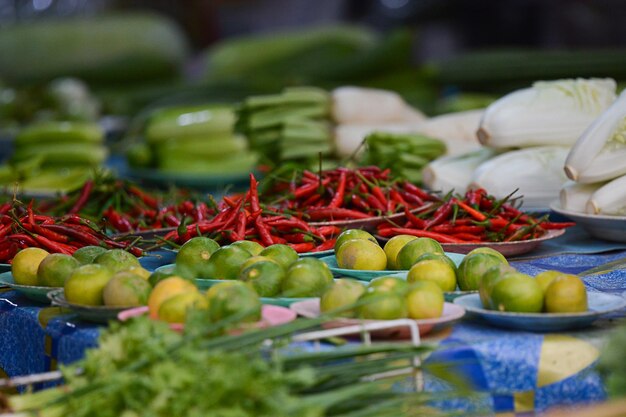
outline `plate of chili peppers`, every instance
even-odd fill
[[[22,295],[31,300],[42,303],[49,304],[50,302],[47,296],[48,292],[60,289],[56,287],[32,286],[16,284],[10,271],[0,273],[0,285],[4,285],[9,287],[18,292]]]
[[[550,222],[547,215],[539,217],[520,211],[509,201],[509,197],[498,200],[481,188],[467,191],[464,195],[450,195],[438,202],[428,211],[418,215],[408,212],[403,225],[388,222],[377,225],[376,238],[385,241],[394,236],[403,234],[436,239],[447,252],[466,253],[478,247],[491,247],[506,256],[513,256],[529,252],[536,248],[541,242],[561,236],[567,228],[576,225],[572,222]]]

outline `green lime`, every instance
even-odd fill
[[[571,313],[586,312],[588,308],[587,292],[584,284],[578,276],[570,274],[562,274],[554,279],[549,285],[545,292],[545,311],[549,313]]]
[[[209,260],[213,253],[217,251],[220,247],[216,241],[207,237],[194,237],[183,244],[177,254],[175,263],[183,275],[195,278],[212,278],[207,273],[207,267]]]
[[[361,296],[358,301],[359,305],[357,309],[357,316],[364,319],[381,320],[388,320],[406,318],[408,314],[407,304],[404,296],[394,292],[388,291],[384,292],[376,291],[368,291]]]
[[[127,251],[120,249],[111,249],[99,255],[95,258],[94,263],[102,265],[110,269],[113,274],[134,267],[142,267],[136,257]]]
[[[446,261],[454,271],[457,272],[457,267],[455,263],[451,258],[444,254],[438,253],[424,253],[418,257],[415,263],[418,263],[424,260],[433,259]]]
[[[335,242],[334,249],[336,253],[343,243],[349,240],[358,239],[363,239],[368,240],[374,243],[378,244],[374,236],[370,234],[370,233],[360,229],[348,229],[341,233],[337,238]]]
[[[268,257],[279,263],[285,269],[289,268],[291,264],[297,261],[299,257],[298,253],[292,248],[290,246],[282,244],[275,244],[267,247],[261,251],[258,255]]]
[[[484,308],[489,309],[493,309],[491,302],[491,294],[495,284],[510,274],[517,273],[515,269],[506,264],[500,263],[488,269],[484,274],[479,284],[479,293],[481,302]]]
[[[399,269],[396,262],[396,259],[399,252],[405,244],[413,240],[417,239],[417,237],[410,235],[398,235],[393,237],[388,241],[386,243],[383,248],[385,253],[387,257],[387,265],[386,269],[390,270],[394,270]]]
[[[548,287],[555,278],[565,273],[555,270],[547,270],[536,275],[535,278],[541,287],[545,295],[545,293]]]
[[[365,285],[359,281],[350,279],[339,279],[332,284],[322,295],[320,299],[320,310],[322,313],[326,313],[354,305],[361,295],[365,293],[366,289]],[[349,309],[337,313],[338,316],[345,317],[354,317],[356,313],[354,309]]]
[[[244,249],[249,252],[252,256],[256,256],[260,254],[260,253],[264,248],[262,245],[256,242],[252,241],[244,240],[240,240],[242,241],[237,241],[232,243],[231,246],[238,246]]]
[[[333,282],[333,277],[331,272],[325,263],[315,258],[303,258],[292,264],[288,270],[281,286],[281,295],[285,297],[291,297],[295,298],[302,297],[320,297],[324,292]]]
[[[385,270],[387,263],[387,258],[385,252],[378,244],[366,239],[352,239],[344,242],[336,252],[336,259],[337,263],[340,268],[358,270]]]
[[[280,291],[282,282],[285,276],[285,271],[280,265],[273,261],[268,260],[266,261],[259,261],[243,269],[239,275],[238,279],[242,281],[250,283],[260,297],[275,297]]]
[[[240,270],[242,270],[258,262],[267,261],[273,262],[282,267],[278,262],[273,259],[269,257],[265,256],[256,255],[249,258],[241,264]]]
[[[369,283],[368,289],[371,291],[393,291],[399,294],[404,295],[407,291],[409,289],[409,285],[406,280],[398,277],[390,277],[380,277],[373,280]]]
[[[466,256],[470,256],[477,253],[482,253],[492,255],[498,257],[502,262],[503,263],[508,265],[508,261],[504,255],[498,251],[492,248],[486,247],[479,247],[470,251]]]
[[[94,306],[103,305],[103,291],[106,285],[113,275],[111,269],[99,264],[90,264],[81,266],[75,270],[69,278],[65,281],[64,288],[65,297],[67,301],[76,304]]]
[[[242,263],[251,257],[250,253],[241,247],[233,246],[224,246],[215,251],[210,257],[202,274],[202,277],[213,279],[234,280],[238,277]]]
[[[504,278],[493,285],[491,293],[491,303],[495,310],[510,312],[515,312],[538,313],[542,311],[544,302],[544,297],[542,289],[534,278],[528,275],[518,272],[507,274]]]
[[[238,317],[240,322],[255,322],[261,320],[261,311],[262,305],[259,297],[256,292],[245,284],[239,285],[228,283],[218,283],[209,289],[207,296],[209,303],[209,317],[212,323],[234,316]]]
[[[433,281],[440,287],[442,291],[447,292],[455,291],[457,286],[455,271],[446,261],[438,259],[427,259],[429,260],[424,260],[412,266],[407,275],[407,280],[409,283],[413,283],[417,281]]]
[[[487,271],[492,267],[503,263],[501,258],[491,254],[478,252],[464,257],[457,271],[457,275],[459,287],[462,291],[474,291],[479,289],[482,278]]]
[[[39,265],[37,272],[38,285],[49,287],[63,287],[66,280],[72,273],[76,269],[81,266],[79,261],[72,256],[58,253],[54,253],[46,256]]]
[[[445,254],[444,250],[436,240],[428,238],[418,238],[405,244],[397,254],[396,263],[399,269],[404,270],[409,270],[417,261],[419,257],[426,253],[434,253]]]
[[[147,305],[149,297],[152,287],[147,280],[132,272],[127,271],[123,271],[114,275],[107,283],[103,290],[103,301],[105,305],[119,307],[131,307]]]
[[[97,256],[106,252],[107,250],[106,248],[99,246],[85,246],[78,249],[71,255],[79,261],[81,265],[84,265],[94,263]]]

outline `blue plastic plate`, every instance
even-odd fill
[[[365,281],[370,281],[376,278],[384,276],[391,276],[389,275],[406,277],[408,271],[404,270],[384,270],[380,271],[368,270],[356,270],[340,268],[338,267],[335,255],[332,255],[321,258],[322,261],[326,263],[333,274],[339,276],[350,277]],[[450,253],[446,252],[445,254],[458,266],[465,256],[464,254]]]
[[[483,307],[478,294],[470,294],[455,298],[454,303],[463,307],[469,316],[481,318],[490,324],[500,327],[537,332],[550,332],[587,327],[603,315],[626,307],[626,300],[620,296],[596,292],[587,292],[589,311],[580,313],[525,313],[503,312],[488,310]]]
[[[334,249],[331,249],[327,250],[315,252],[311,252],[301,253],[298,255],[301,257],[307,257],[322,258],[333,254],[334,253]]]

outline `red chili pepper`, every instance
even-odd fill
[[[173,215],[170,214],[163,217],[164,221],[171,227],[178,227],[181,223],[180,219],[177,218]]]
[[[55,232],[54,230],[47,229],[42,226],[35,224],[32,231],[54,241],[63,243],[67,243],[71,240],[69,236]]]
[[[250,204],[252,211],[256,211],[260,210],[260,206],[258,192],[258,183],[255,178],[253,174],[254,173],[250,173]]]
[[[339,227],[333,226],[324,226],[313,229],[314,233],[324,237],[338,235],[341,233],[341,229]]]
[[[407,208],[407,203],[400,193],[396,190],[392,188],[392,189],[389,190],[390,196],[392,201],[395,201],[398,205],[402,205]]]
[[[466,243],[465,241],[442,234],[434,232],[422,230],[403,228],[391,228],[379,230],[379,234],[384,237],[389,237],[401,234],[406,234],[415,236],[420,237],[426,237],[434,239],[442,243]]]
[[[430,201],[435,201],[439,200],[437,197],[412,184],[408,182],[404,182],[404,189],[410,193],[418,197],[423,200]]]
[[[470,226],[446,224],[443,224],[435,226],[430,229],[435,232],[451,234],[458,233],[483,233],[485,230],[485,228],[481,226]]]
[[[16,233],[18,234],[13,234],[8,236],[7,239],[20,242],[24,242],[30,247],[39,247],[39,246],[36,240],[32,237],[28,235],[21,233]]]
[[[404,197],[405,201],[414,203],[413,208],[415,208],[420,207],[424,205],[424,201],[419,197],[417,195],[411,194],[405,191],[403,194],[403,199]]]
[[[67,255],[71,255],[74,250],[71,246],[61,243],[53,241],[41,235],[33,234],[33,238],[45,249],[51,252],[62,253]]]
[[[385,208],[387,205],[387,199],[386,197],[379,186],[376,186],[372,187],[372,193],[381,203]]]
[[[8,202],[1,204],[0,207],[0,215],[3,215],[7,213],[12,207],[10,203]]]
[[[10,233],[12,228],[12,225],[9,224],[1,227],[0,228],[0,238],[2,238]]]
[[[91,194],[94,184],[93,180],[87,180],[84,185],[80,193],[78,198],[72,208],[67,212],[71,214],[77,213],[84,207],[88,200]]]
[[[364,219],[369,218],[372,216],[358,211],[342,208],[311,208],[306,213],[310,219],[315,220],[321,220],[344,219],[348,218],[351,219]]]
[[[287,243],[287,245],[294,249],[296,252],[300,253],[304,253],[309,252],[315,249],[315,244],[311,242],[306,242],[308,243]]]
[[[334,239],[329,239],[317,246],[313,249],[310,251],[315,252],[316,252],[328,250],[333,249],[336,241],[336,239],[332,238]]]
[[[308,170],[303,170],[303,176],[304,178],[308,178],[317,181],[319,181],[319,176],[316,174]]]
[[[372,208],[380,211],[383,212],[386,210],[386,206],[385,206],[372,194],[371,194],[366,197],[366,201]]]
[[[289,219],[288,218],[284,218],[273,220],[266,220],[265,222],[268,226],[277,227],[295,228],[300,229],[307,231],[310,231],[310,227],[307,223],[302,220],[293,217]]]
[[[469,205],[462,201],[457,200],[456,203],[461,208],[467,212],[471,217],[478,221],[485,221],[487,218],[487,216],[473,208]]]
[[[255,219],[255,226],[259,235],[264,246],[269,246],[273,244],[273,240],[268,228],[265,224],[262,217],[260,216]]]
[[[427,226],[427,222],[424,220],[416,216],[406,207],[404,209],[405,215],[409,221],[412,225],[419,229],[425,229]]]
[[[577,224],[574,222],[541,222],[540,225],[541,228],[547,230],[562,229],[574,226]]]
[[[426,229],[441,223],[445,221],[449,216],[451,214],[454,203],[454,199],[450,199],[450,200],[443,204],[433,213],[433,217],[426,223],[425,228]]]
[[[306,243],[313,242],[314,238],[309,235],[302,233],[294,233],[290,234],[285,234],[281,236],[290,243]]]
[[[345,172],[341,172],[339,179],[339,183],[335,194],[332,199],[328,205],[329,208],[340,208],[343,203],[344,193],[345,195],[346,180],[347,176]]]
[[[236,228],[235,232],[237,239],[235,240],[243,240],[245,236],[245,232],[247,219],[247,215],[245,211],[241,211],[238,216]]]
[[[88,245],[101,246],[103,242],[91,233],[85,233],[84,231],[67,226],[58,224],[54,225],[47,225],[41,226],[46,229],[54,231],[58,233],[63,233],[78,241],[83,242]]]
[[[358,195],[354,193],[351,197],[351,201],[353,206],[362,210],[368,214],[371,210],[370,206],[369,206],[365,200]]]
[[[106,219],[110,222],[114,229],[123,233],[132,231],[132,226],[129,221],[111,207],[105,212]]]
[[[136,186],[130,185],[128,188],[129,193],[133,194],[141,199],[145,205],[154,209],[157,209],[159,205],[157,199],[149,195],[145,192]]]
[[[287,240],[279,236],[273,235],[271,235],[272,243],[273,244],[286,244],[288,243]]]
[[[455,238],[474,243],[481,242],[484,240],[482,235],[476,235],[469,233],[451,233],[453,234],[449,234],[449,236]]]
[[[300,203],[299,207],[306,208],[312,205],[320,200],[322,196],[320,195],[322,194],[314,194],[307,198],[301,205]]]

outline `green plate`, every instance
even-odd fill
[[[63,288],[48,292],[48,297],[52,304],[70,310],[80,318],[86,321],[96,323],[105,324],[112,320],[116,320],[119,313],[130,308],[131,307],[90,306],[80,305],[68,302],[65,298]]]
[[[11,265],[9,264],[0,263],[0,273],[5,273],[3,272],[11,271]]]
[[[310,252],[300,253],[299,256],[302,257],[307,257],[322,258],[333,254],[334,253],[334,249],[329,249],[329,250],[314,252]]]
[[[14,281],[11,271],[7,271],[0,274],[0,284],[2,284],[10,287],[24,296],[34,301],[42,303],[49,304],[50,302],[47,296],[48,292],[60,289],[56,287],[30,286],[17,284]]]
[[[356,270],[340,268],[337,264],[335,255],[319,258],[328,265],[330,270],[335,276],[350,277],[365,281],[370,281],[378,277],[394,275],[395,276],[402,276],[406,277],[408,271],[390,270],[384,270],[380,271],[372,270]],[[445,254],[458,266],[466,255],[446,252]]]

